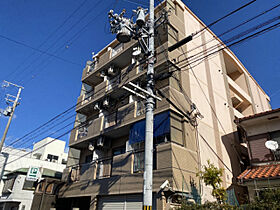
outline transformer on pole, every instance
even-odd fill
[[[12,106],[8,106],[6,110],[2,113],[6,116],[9,116],[9,120],[8,121],[3,135],[0,144],[0,152],[1,152],[3,147],[6,136],[12,119],[13,117],[14,112],[17,105],[19,105],[19,101],[21,92],[23,88],[22,86],[17,85],[10,82],[4,81],[5,85],[7,86],[11,85],[17,87],[18,89],[18,91],[17,96],[13,96],[9,94],[7,94],[7,96],[6,100],[9,104],[9,102],[13,102],[13,104]],[[10,98],[14,98],[14,100],[12,99]]]

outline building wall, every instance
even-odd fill
[[[17,175],[12,191],[12,193],[8,195],[2,195],[1,200],[9,200],[20,201],[19,209],[21,209],[24,205],[25,207],[26,210],[27,210],[31,208],[32,201],[34,194],[33,196],[34,191],[32,190],[23,190],[24,183],[25,181],[26,175]]]
[[[198,46],[213,39],[213,34],[210,30],[206,30],[196,38],[184,46],[168,54],[169,61],[175,59],[175,63],[189,57],[192,68],[183,67],[180,72],[174,73],[174,77],[168,79],[169,86],[165,93],[175,105],[186,112],[190,110],[191,104],[188,97],[195,103],[203,118],[198,120],[197,129],[173,106],[169,107],[175,114],[171,121],[170,143],[159,148],[160,154],[166,151],[161,164],[157,164],[158,168],[154,175],[154,184],[156,188],[166,179],[170,179],[172,187],[175,191],[184,191],[188,192],[195,190],[202,193],[203,201],[211,200],[211,188],[205,186],[201,190],[199,181],[195,175],[202,165],[205,165],[208,159],[217,166],[224,169],[223,186],[228,187],[232,182],[232,176],[240,173],[239,161],[237,152],[232,145],[238,145],[236,134],[237,130],[234,122],[235,117],[245,116],[269,109],[269,99],[245,68],[229,49],[218,53],[201,62],[194,62],[196,53],[202,52],[201,56],[208,56],[206,49],[219,44],[220,40],[214,40],[203,46]],[[60,195],[67,197],[84,195],[126,193],[136,193],[142,190],[142,174],[135,174],[115,176],[110,178],[91,180],[92,176],[84,177],[83,182],[85,186],[82,192],[80,187],[82,182],[73,183]],[[171,26],[168,26],[167,36],[163,37],[164,46],[157,47],[157,52],[173,44],[196,31],[200,30],[206,26],[179,0],[167,0],[166,9],[171,11],[169,18]],[[163,53],[158,53],[156,68],[167,60]],[[108,54],[107,46],[99,54],[100,58],[98,66],[104,63],[104,56]],[[238,107],[233,100],[241,100]],[[118,42],[114,41],[108,45],[112,47]],[[80,148],[89,144],[79,143]],[[89,180],[93,182],[89,185],[84,183]],[[74,142],[72,146],[77,146],[79,142]],[[126,121],[127,125],[134,121]],[[167,176],[160,176],[161,172]],[[138,183],[132,186],[131,182]],[[104,84],[99,83],[96,87]],[[180,55],[186,53],[185,57]],[[111,169],[114,175],[115,171]]]
[[[58,163],[61,163],[63,158],[65,158],[65,151],[64,153],[66,142],[61,140],[55,139],[57,140],[53,141],[54,139],[50,137],[48,137],[34,144],[33,149],[33,150],[37,150],[33,153],[33,157],[36,154],[41,154],[40,160],[47,160],[48,153],[49,154],[59,156]],[[42,146],[46,144],[48,145],[44,146]],[[52,141],[54,142],[51,142]],[[43,148],[40,148],[41,147]]]
[[[201,165],[205,165],[208,159],[217,166],[224,169],[223,186],[227,187],[232,183],[233,171],[236,175],[240,173],[239,161],[234,148],[230,145],[236,143],[237,139],[235,134],[236,128],[233,122],[234,118],[239,114],[245,116],[264,111],[269,110],[269,98],[256,82],[245,68],[230,50],[225,50],[224,53],[217,53],[209,57],[205,60],[195,62],[197,53],[202,52],[201,56],[207,56],[211,51],[206,50],[220,43],[219,40],[214,40],[203,46],[200,45],[213,39],[213,34],[210,30],[206,30],[195,38],[184,47],[178,49],[170,55],[179,61],[189,56],[189,62],[193,68],[184,67],[181,71],[182,84],[191,99],[196,105],[203,116],[203,119],[199,120],[198,129],[199,149]],[[181,19],[184,25],[184,30],[177,30],[185,37],[206,27],[181,1],[172,1],[168,1],[171,6],[171,14],[179,17],[175,20]],[[241,91],[240,95],[243,100],[248,100],[252,103],[241,113],[233,107],[231,96],[232,90],[235,88]],[[234,88],[230,87],[229,80],[235,75],[228,75],[228,71],[237,71],[240,75],[235,81]],[[204,186],[204,199],[210,199],[210,189]],[[226,65],[224,56],[228,56],[231,61]],[[178,54],[186,53],[186,57],[182,56],[178,58]],[[179,28],[181,23],[175,23]],[[183,16],[181,13],[183,8]],[[183,64],[178,65],[183,67]],[[180,106],[188,104],[186,103]]]
[[[46,161],[42,159],[35,159],[31,152],[29,151],[24,151],[19,149],[8,147],[4,147],[2,153],[5,153],[0,155],[0,171],[4,177],[6,173],[10,172],[15,171],[21,168],[28,168],[32,166],[40,167],[53,170],[59,172],[63,172],[66,166],[65,164],[57,163]],[[0,193],[1,195],[2,191],[4,185],[3,180],[1,180],[0,185]],[[66,158],[64,153],[62,154],[59,156],[59,160],[62,160],[62,157]],[[61,150],[64,152],[64,150],[60,149],[61,152]]]

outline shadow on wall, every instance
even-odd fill
[[[228,155],[230,159],[231,166],[227,166],[230,168],[232,168],[233,179],[232,180],[233,183],[236,183],[236,178],[240,173],[246,169],[248,162],[249,161],[247,149],[244,149],[243,146],[240,145],[237,131],[236,131],[223,136],[222,137],[222,141],[226,149]]]
[[[197,185],[194,181],[194,179],[190,178],[191,196],[192,194],[193,198],[197,204],[201,204],[201,198],[200,194],[199,190],[200,191],[197,187]]]

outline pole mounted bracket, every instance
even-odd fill
[[[124,89],[130,92],[143,99],[147,99],[147,97],[146,96],[154,97],[153,98],[159,101],[161,101],[163,100],[159,97],[151,93],[137,85],[131,82],[127,83],[135,89],[135,90],[130,89],[129,87],[123,86],[123,90]],[[146,95],[145,97],[143,94],[141,94],[135,91],[137,90],[143,93]]]

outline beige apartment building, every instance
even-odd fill
[[[160,15],[163,8],[169,12],[168,21],[158,27],[155,39],[156,54],[155,75],[155,90],[163,93],[161,101],[156,101],[155,107],[154,136],[153,209],[168,209],[180,202],[181,198],[197,202],[212,200],[211,189],[200,182],[196,175],[201,166],[206,164],[208,159],[217,166],[224,169],[223,186],[228,187],[237,182],[236,178],[246,166],[240,164],[245,157],[244,147],[240,144],[234,119],[270,110],[269,98],[248,71],[229,49],[224,49],[210,56],[211,47],[223,44],[209,28],[196,36],[192,41],[170,53],[165,49],[189,35],[205,27],[204,23],[195,15],[179,0],[167,0],[155,9],[156,18]],[[124,86],[131,87],[128,82],[132,82],[144,88],[146,84],[146,65],[137,61],[132,55],[133,49],[139,44],[135,40],[125,44],[121,44],[115,39],[94,56],[93,60],[87,62],[82,74],[82,86],[76,109],[77,114],[75,126],[70,136],[68,161],[63,180],[65,184],[57,191],[59,199],[52,204],[58,209],[142,209],[142,200],[144,155],[145,101],[122,88]],[[184,67],[179,71],[175,71],[171,77],[162,77],[168,72],[177,70],[173,63],[180,67],[186,64],[187,58],[192,67]],[[205,59],[196,59],[198,55],[209,56]],[[169,184],[160,187],[167,179]]]

